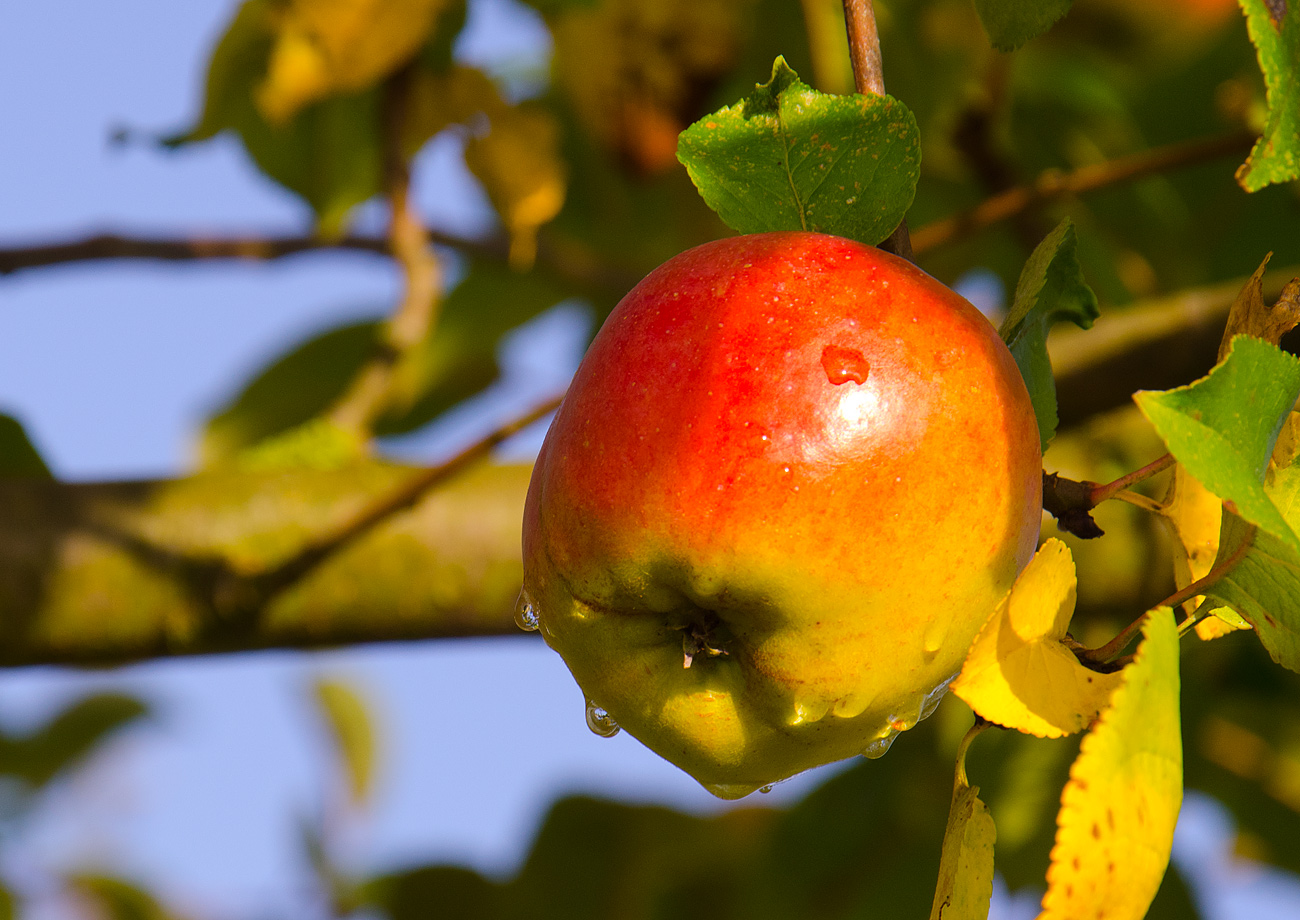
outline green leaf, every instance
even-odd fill
[[[470,869],[454,866],[425,866],[372,879],[360,891],[361,900],[367,906],[376,907],[391,920],[427,920],[431,916],[430,905],[437,905],[436,916],[442,920],[489,920],[500,915],[502,887]],[[544,904],[533,907],[544,910]]]
[[[1229,354],[1205,377],[1187,386],[1163,392],[1143,391],[1133,396],[1177,460],[1212,493],[1233,504],[1240,516],[1278,538],[1295,550],[1300,550],[1300,539],[1264,489],[1264,475],[1280,430],[1300,394],[1300,361],[1273,345],[1248,336],[1235,336]],[[1221,539],[1221,555],[1228,543]]]
[[[1002,51],[1012,51],[1046,31],[1070,10],[1073,0],[975,0],[976,9],[993,45]]]
[[[1256,47],[1266,86],[1268,113],[1264,131],[1245,163],[1237,170],[1236,177],[1240,185],[1251,193],[1271,184],[1285,182],[1300,178],[1300,4],[1293,0],[1240,0],[1246,18],[1249,35]]]
[[[5,414],[0,414],[0,476],[8,477],[51,478],[51,474],[41,455],[29,438],[23,426],[17,419]]]
[[[1097,298],[1083,279],[1076,252],[1077,242],[1072,222],[1067,217],[1037,246],[1022,270],[1011,308],[999,331],[1016,361],[1030,394],[1039,428],[1041,446],[1045,450],[1055,433],[1058,422],[1055,383],[1046,344],[1048,332],[1057,323],[1068,320],[1085,329],[1090,328],[1099,314]]]
[[[97,915],[109,920],[168,920],[172,916],[151,893],[136,885],[114,877],[95,874],[73,874],[66,879],[69,886],[80,895],[94,903],[98,910]]]
[[[162,141],[170,147],[206,140],[227,129],[237,133],[260,171],[303,198],[315,212],[322,235],[341,235],[351,208],[380,192],[383,159],[381,88],[371,85],[394,66],[389,49],[347,44],[365,38],[365,17],[347,22],[321,46],[305,41],[306,32],[321,32],[323,22],[336,11],[320,11],[316,2],[300,3],[289,17],[275,0],[246,0],[217,44],[209,63],[202,116],[195,128]],[[442,127],[472,118],[487,103],[482,99],[485,79],[466,78],[459,67],[446,74],[429,70],[443,65],[435,51],[446,42],[446,30],[458,30],[463,19],[439,0],[402,0],[383,17],[383,29],[429,40],[415,74],[402,144],[411,155]],[[403,4],[419,8],[414,21],[405,24],[392,18]],[[348,59],[342,71],[320,67],[321,57]],[[420,49],[404,37],[398,49],[409,56]],[[293,59],[303,64],[302,83],[294,84]],[[285,25],[289,20],[312,21],[311,28]],[[359,0],[347,0],[350,7],[373,6]],[[287,28],[297,37],[285,44]],[[428,92],[430,82],[438,84],[440,91]]]
[[[325,721],[346,773],[352,801],[356,804],[363,804],[368,798],[372,788],[376,756],[376,741],[374,727],[366,702],[354,687],[340,680],[321,678],[313,682],[313,693],[318,707]]]
[[[432,337],[403,358],[397,369],[395,400],[375,427],[378,435],[397,435],[417,429],[461,401],[483,390],[497,378],[496,348],[506,332],[575,293],[539,274],[514,272],[499,263],[473,262],[466,277],[448,294],[441,307],[439,321]],[[245,468],[268,468],[251,461],[247,451],[252,446],[306,425],[331,407],[372,354],[380,333],[380,324],[372,321],[337,327],[307,339],[257,373],[233,401],[210,420],[200,441],[200,454],[206,465],[220,465],[238,457]],[[306,439],[303,432],[284,448],[319,448],[328,441]]]
[[[1255,533],[1250,547],[1237,564],[1208,590],[1209,603],[1227,603],[1255,628],[1258,638],[1275,661],[1291,670],[1300,672],[1300,554],[1295,547],[1272,533],[1261,530]],[[1266,497],[1293,530],[1300,525],[1300,465],[1292,465],[1276,472],[1266,488]],[[1225,511],[1218,562],[1230,557],[1249,536],[1249,525],[1240,517]]]
[[[374,349],[378,340],[379,322],[367,321],[338,327],[312,337],[277,359],[257,374],[232,403],[209,421],[202,435],[199,454],[207,464],[214,464],[230,458],[254,444],[303,424],[320,414],[338,399]]]
[[[70,705],[39,730],[24,737],[0,737],[0,774],[17,777],[33,788],[40,788],[56,776],[73,767],[90,755],[96,747],[114,732],[144,716],[149,711],[145,705],[133,697],[111,692],[87,697]]]
[[[919,132],[910,110],[890,96],[829,96],[804,85],[781,57],[776,59],[770,80],[740,102],[701,119],[681,134],[677,154],[705,201],[733,229],[743,233],[789,230],[817,231],[851,238],[873,245],[886,238],[897,227],[915,196],[920,160]]]

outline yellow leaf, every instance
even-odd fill
[[[1080,731],[1094,719],[1119,681],[1119,675],[1100,673],[1083,666],[1063,642],[1076,599],[1076,573],[1068,547],[1057,539],[1046,541],[976,637],[961,673],[950,687],[954,693],[986,720],[1036,736],[1054,738]]]
[[[471,138],[465,149],[465,162],[480,181],[505,225],[511,239],[510,260],[513,267],[524,269],[530,267],[534,257],[538,229],[557,215],[564,203],[566,188],[566,170],[559,154],[559,129],[552,115],[543,111],[520,108],[504,108],[492,116],[490,132],[484,136]]]
[[[978,797],[979,787],[973,787],[960,780],[956,782],[942,849],[939,877],[930,920],[983,920],[988,916],[994,873],[994,846],[996,839],[996,828],[988,808]]]
[[[1159,608],[1149,615],[1143,629],[1144,638],[1132,663],[1122,670],[1123,682],[1113,695],[1110,706],[1084,740],[1063,793],[1056,838],[1047,875],[1048,886],[1039,920],[1141,920],[1154,898],[1167,867],[1182,796],[1182,754],[1179,700],[1179,641],[1171,609]]]
[[[356,92],[370,87],[412,58],[427,39],[448,0],[289,0],[280,15],[265,78],[256,95],[258,108],[269,123],[283,124],[306,105],[332,95]]]
[[[373,779],[375,756],[375,733],[366,703],[355,689],[343,681],[322,678],[315,681],[313,687],[316,700],[342,761],[347,778],[352,801],[356,804],[362,804],[368,797]]]

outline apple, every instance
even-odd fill
[[[1012,357],[989,322],[963,298],[904,260],[857,242],[816,233],[784,232],[726,238],[679,254],[652,272],[621,301],[594,339],[549,430],[532,475],[525,510],[523,620],[560,653],[589,701],[589,723],[603,734],[622,728],[722,797],[738,797],[814,766],[863,753],[879,755],[897,733],[925,716],[958,670],[977,631],[1035,550],[1041,516],[1039,436],[1030,399]]]

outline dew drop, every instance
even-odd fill
[[[620,729],[619,725],[612,719],[607,711],[590,700],[587,700],[585,716],[588,728],[596,735],[606,738],[612,737],[619,733]]]
[[[540,613],[528,592],[525,590],[520,593],[515,609],[514,619],[517,626],[522,630],[530,632],[537,631],[540,626]]]
[[[891,730],[886,734],[869,743],[863,751],[863,756],[869,759],[878,759],[884,755],[889,750],[898,734]]]
[[[947,636],[950,625],[949,618],[942,616],[937,616],[926,626],[922,639],[924,651],[928,654],[933,654],[941,648]]]
[[[770,793],[773,789],[773,784],[769,784],[762,787],[758,790],[760,794],[766,794]]]
[[[861,384],[866,381],[870,368],[869,363],[859,350],[838,345],[830,344],[823,349],[821,363],[830,383],[838,386],[850,382]]]

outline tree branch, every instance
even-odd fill
[[[1175,143],[1067,172],[1046,170],[1032,183],[1007,190],[988,199],[968,211],[920,227],[913,238],[914,251],[920,253],[963,239],[988,226],[1014,217],[1029,209],[1069,195],[1074,195],[1251,150],[1257,138],[1253,133],[1241,132],[1221,137]]]
[[[864,95],[885,95],[885,89],[878,31],[874,10],[873,0],[843,0],[843,5],[851,60],[857,92]],[[880,244],[880,248],[909,260],[914,261],[913,247],[905,218],[887,239]]]

